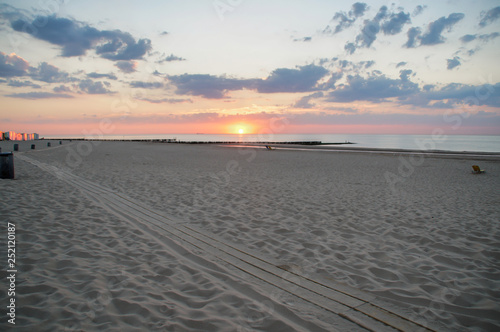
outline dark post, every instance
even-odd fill
[[[5,179],[14,179],[14,156],[12,152],[8,152],[6,153],[0,153],[0,178]]]
[[[35,148],[35,144],[32,144],[31,147],[32,150],[36,149]]]
[[[47,147],[51,147],[51,143],[49,141],[47,144]]]
[[[14,144],[14,151],[19,151],[19,144]]]
[[[62,141],[59,141],[59,144],[62,145]]]

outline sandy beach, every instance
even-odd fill
[[[7,252],[7,222],[16,226],[16,331],[317,331],[496,331],[500,329],[500,157],[491,155],[441,154],[408,154],[403,152],[294,150],[289,148],[266,149],[215,145],[191,145],[136,142],[54,141],[49,148],[46,141],[37,141],[37,150],[30,150],[30,142],[20,142],[20,151],[15,153],[16,180],[1,180],[2,252]],[[2,270],[1,305],[8,305],[6,269]],[[487,172],[473,175],[471,166],[477,164]],[[2,152],[10,151],[12,142],[1,142]],[[1,329],[12,327],[3,315]]]

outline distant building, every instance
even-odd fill
[[[33,140],[38,140],[39,138],[39,134],[35,133],[30,134],[24,133],[17,133],[12,131],[8,131],[6,132],[0,132],[0,140],[22,141]]]

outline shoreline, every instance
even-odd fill
[[[456,157],[483,157],[489,160],[500,160],[500,152],[471,151],[438,150],[432,149],[428,150],[416,149],[386,148],[358,147],[353,145],[358,144],[353,142],[325,143],[312,141],[296,142],[228,142],[220,141],[180,142],[168,142],[164,139],[88,139],[82,138],[78,139],[56,138],[52,139],[41,138],[43,139],[28,141],[0,141],[1,152],[9,152],[14,150],[6,148],[9,144],[19,144],[25,146],[23,151],[32,150],[28,147],[38,142],[42,143],[36,150],[59,146],[69,142],[119,142],[142,143],[149,143],[175,145],[197,145],[239,147],[250,148],[264,148],[267,146],[284,150],[306,151],[313,150],[335,152],[358,152],[389,154],[417,154],[435,157],[443,156]],[[52,143],[50,147],[46,146],[45,142]]]

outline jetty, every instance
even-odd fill
[[[321,141],[186,141],[174,139],[126,139],[86,138],[76,138],[70,139],[58,138],[54,138],[50,140],[84,141],[109,141],[132,142],[166,143],[169,144],[214,144],[237,145],[281,145],[285,144],[290,145],[334,145],[357,144],[347,141],[343,142],[325,143]]]

